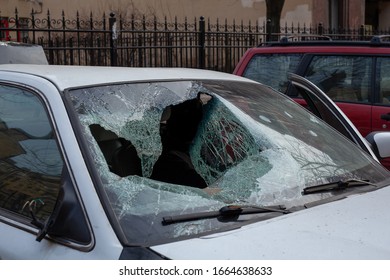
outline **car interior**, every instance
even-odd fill
[[[135,175],[142,176],[142,170],[141,161],[134,146],[133,146],[131,142],[123,138],[119,137],[113,132],[105,129],[101,126],[97,124],[91,124],[90,127],[91,132],[98,144],[106,160],[109,167],[110,171],[122,177],[125,177],[131,175]]]

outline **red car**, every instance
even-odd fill
[[[244,55],[234,70],[234,74],[246,77],[268,85],[287,94],[299,103],[305,106],[305,102],[288,82],[287,74],[291,72],[302,76],[311,81],[326,93],[352,121],[364,137],[373,131],[390,131],[390,43],[384,40],[390,36],[378,36],[369,41],[334,41],[328,40],[302,41],[289,41],[286,37],[279,42],[270,42],[248,50]],[[390,160],[383,160],[383,164],[390,168]]]

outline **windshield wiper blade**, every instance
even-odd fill
[[[284,214],[291,213],[285,207],[281,205],[264,207],[260,206],[245,206],[233,205],[229,205],[223,207],[217,211],[204,212],[185,214],[173,216],[169,216],[163,217],[162,224],[165,225],[169,225],[175,223],[190,221],[203,219],[214,218],[232,218],[237,217],[241,215],[253,214],[262,213],[279,212]]]
[[[369,185],[373,185],[375,186],[376,185],[371,183],[367,180],[352,179],[348,180],[341,180],[336,182],[332,182],[330,183],[307,187],[303,189],[302,194],[303,195],[325,192],[333,191],[338,190],[336,191],[344,190],[348,188],[365,186]]]

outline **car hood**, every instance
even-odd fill
[[[332,260],[337,259],[390,259],[390,212],[387,207],[390,200],[390,186],[369,193],[354,195],[344,199],[306,209],[276,218],[248,225],[237,230],[151,247],[157,252],[171,259],[259,259],[273,260],[286,259],[297,259],[301,260],[316,259]]]

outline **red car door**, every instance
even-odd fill
[[[390,106],[382,106],[374,105],[372,108],[372,130],[375,131],[390,131]]]
[[[373,105],[367,104],[347,103],[341,102],[336,102],[337,106],[343,111],[356,127],[362,135],[364,137],[372,131],[377,129],[373,129],[371,118]]]
[[[372,111],[372,127],[373,131],[385,131],[390,130],[390,57],[378,57],[376,60],[376,67],[375,78],[376,90],[374,98],[374,105]]]

